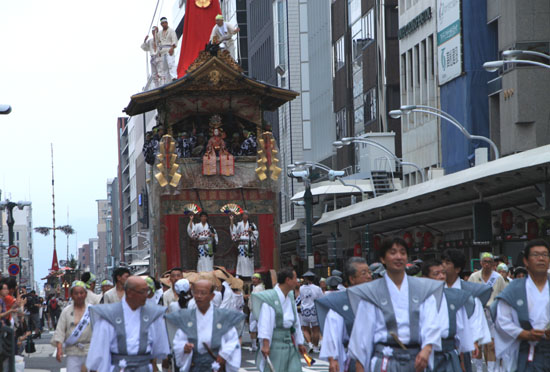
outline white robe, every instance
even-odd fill
[[[218,37],[220,43],[220,47],[228,50],[233,58],[236,60],[235,45],[232,36],[237,34],[236,27],[231,25],[226,22],[220,27],[216,24],[213,28],[211,33],[210,40],[212,43],[214,36]]]
[[[339,362],[339,371],[344,372],[349,356],[344,347],[344,343],[350,339],[345,325],[344,318],[336,312],[330,309],[325,319],[323,337],[319,358],[328,361],[330,356],[331,357]]]
[[[480,345],[488,344],[492,341],[489,327],[481,301],[477,298],[474,298],[475,307],[474,308],[474,313],[470,316],[469,320],[471,327],[473,335],[473,341],[478,343]],[[451,288],[462,289],[461,284],[461,280],[459,277],[453,284]],[[445,282],[445,287],[448,288],[447,284]]]
[[[95,305],[99,304],[102,298],[102,295],[97,294],[94,292],[88,289],[87,290],[86,303],[90,305]]]
[[[355,322],[350,339],[349,347],[352,357],[361,363],[367,369],[375,364],[374,347],[376,343],[386,343],[388,333],[383,312],[377,307],[369,302],[361,300],[355,314],[355,319],[368,319],[368,321]],[[429,344],[433,345],[429,360],[429,367],[433,369],[433,351],[441,351],[441,329],[445,326],[438,317],[436,298],[432,295],[425,300],[420,306],[419,325],[421,348]],[[386,280],[397,323],[397,334],[400,340],[407,345],[410,341],[409,306],[408,280],[406,274],[399,290],[387,274],[381,280]]]
[[[225,370],[228,372],[237,372],[241,364],[241,353],[238,334],[236,328],[232,327],[229,331],[224,334],[221,339],[221,346],[218,353],[226,362],[226,366]],[[214,306],[211,305],[204,315],[197,308],[196,313],[196,323],[198,332],[198,345],[194,345],[194,350],[198,350],[200,354],[208,352],[203,345],[205,342],[210,348],[211,342],[214,310]],[[187,335],[180,329],[178,329],[173,340],[173,349],[175,358],[180,372],[185,372],[190,369],[193,352],[186,354],[184,352],[185,345],[188,341]]]
[[[501,300],[497,306],[497,314],[495,322],[495,347],[496,357],[502,359],[505,371],[512,371],[516,369],[520,342],[517,338],[524,329],[520,327],[517,311],[505,302]],[[529,314],[529,320],[534,329],[542,330],[547,329],[550,325],[550,294],[547,281],[542,291],[539,291],[532,279],[528,276],[526,283],[527,302]],[[536,341],[531,344],[536,346]]]
[[[111,364],[111,353],[118,353],[118,347],[115,329],[107,320],[101,318],[93,325],[91,342],[86,364],[87,370],[94,370],[100,372],[110,372],[115,368]],[[164,359],[169,352],[169,344],[164,319],[161,315],[148,329],[148,333],[147,352],[151,354],[151,359],[156,358],[158,361]],[[127,351],[129,355],[137,355],[139,348],[140,319],[141,307],[133,311],[124,299],[122,304],[126,335]]]
[[[455,338],[457,349],[460,353],[467,352],[471,352],[475,349],[474,344],[474,337],[470,322],[467,315],[466,310],[463,305],[456,313],[456,331]],[[443,295],[440,307],[438,314],[438,318],[443,325],[441,329],[441,338],[444,339],[448,338],[449,334],[449,321],[448,304],[445,296]]]
[[[120,302],[122,298],[119,298],[118,295],[116,286],[105,292],[103,296],[104,304],[108,304],[113,303]]]
[[[200,222],[195,224],[188,224],[187,231],[189,236],[193,239],[198,240],[199,258],[198,257],[197,271],[213,271],[213,257],[205,256],[201,257],[200,255],[201,247],[206,253],[207,249],[207,245],[211,236],[210,226],[207,221],[204,225]],[[214,238],[217,245],[218,241],[218,235],[216,231]]]
[[[254,254],[253,248],[256,244],[259,237],[259,233],[256,227],[252,233],[249,232],[250,224],[249,222],[240,221],[236,225],[230,224],[231,239],[239,244],[239,252],[236,272],[237,276],[251,277],[254,273],[254,258],[244,256],[245,252],[250,249]],[[249,242],[252,245],[249,247]]]

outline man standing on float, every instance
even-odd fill
[[[195,224],[193,223],[194,215],[191,215],[187,231],[191,239],[198,240],[198,249],[199,257],[197,267],[197,272],[206,271],[213,271],[213,263],[214,247],[218,242],[218,235],[216,231],[208,222],[208,214],[203,211],[200,214],[200,222]]]

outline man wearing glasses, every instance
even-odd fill
[[[497,273],[494,269],[494,256],[489,252],[483,252],[481,255],[481,270],[476,272],[471,275],[468,281],[471,282],[484,284],[492,288],[491,297],[487,303],[487,307],[491,306],[495,298],[503,291],[506,286],[506,283],[500,274]],[[487,368],[488,372],[498,371],[495,353],[494,341],[484,345],[483,351],[487,362]],[[473,363],[476,367],[477,370],[481,370],[483,362],[481,357],[473,359]],[[490,329],[492,338],[494,339],[495,330],[491,320],[486,309],[486,314]]]
[[[550,264],[550,245],[545,241],[541,239],[528,242],[523,253],[523,261],[528,271],[528,277],[514,280],[503,292],[498,295],[492,308],[496,331],[495,341],[497,357],[502,358],[505,371],[550,371],[550,299],[550,295],[548,271]]]
[[[150,365],[153,359],[161,360],[165,358],[169,351],[169,344],[163,317],[166,308],[156,305],[145,304],[150,290],[145,280],[141,277],[131,276],[127,280],[124,286],[125,294],[121,302],[90,307],[92,323],[92,338],[86,364],[89,371],[109,372],[113,371],[130,370],[136,372],[150,372]]]

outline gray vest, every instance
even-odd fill
[[[526,286],[526,282],[527,278],[520,278],[512,281],[495,299],[491,307],[491,315],[495,321],[497,314],[497,305],[499,301],[503,300],[516,311],[521,328],[525,330],[530,330],[533,328],[530,322],[529,317]],[[545,364],[547,360],[544,355],[550,355],[550,341],[543,339],[537,343],[535,350],[535,359],[533,363],[542,367],[548,367]],[[517,367],[518,372],[526,371],[530,363],[527,362],[529,347],[529,343],[521,340],[520,345]],[[550,277],[547,279],[550,281]]]
[[[448,339],[454,339],[456,332],[456,315],[459,309],[464,306],[469,317],[473,314],[473,309],[474,305],[472,297],[469,293],[463,290],[452,288],[444,288],[444,293],[447,303],[449,322],[449,330]]]
[[[361,300],[367,301],[380,308],[383,314],[388,333],[386,344],[398,346],[390,333],[398,334],[397,327],[397,323],[390,294],[386,282],[385,277],[374,281],[348,288],[347,293],[354,312],[356,312],[358,306]],[[443,287],[444,283],[429,279],[408,276],[409,300],[409,309],[410,345],[420,345],[420,339],[419,324],[420,306],[431,294],[435,296],[438,310],[440,305]]]
[[[474,298],[478,298],[484,307],[485,307],[491,296],[493,290],[492,287],[483,284],[465,281],[461,279],[461,289],[470,293]]]
[[[140,322],[140,331],[138,355],[128,355],[124,317],[122,302],[118,302],[111,304],[103,304],[90,307],[92,326],[98,318],[102,318],[109,322],[114,328],[117,339],[118,354],[111,354],[111,364],[115,367],[114,371],[120,371],[119,362],[125,359],[126,365],[125,370],[135,372],[149,371],[149,366],[151,358],[151,354],[147,353],[148,339],[148,329],[154,322],[164,314],[166,309],[160,306],[147,304],[141,307]]]
[[[216,356],[221,346],[221,337],[233,327],[237,327],[244,319],[245,315],[242,313],[226,309],[221,309],[214,307],[212,334],[210,344],[210,348]],[[198,333],[196,321],[196,313],[197,309],[180,309],[180,310],[166,315],[165,318],[168,324],[180,329],[185,333],[190,343],[197,345],[198,341]],[[214,360],[207,352],[200,355],[197,347],[193,353],[192,364],[190,372],[211,370],[211,365]]]
[[[324,330],[324,325],[326,317],[329,311],[333,310],[343,318],[348,335],[351,335],[353,324],[355,318],[346,291],[340,291],[331,293],[321,298],[315,300],[316,309],[320,327],[322,333]]]

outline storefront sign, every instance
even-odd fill
[[[402,39],[406,37],[411,34],[432,18],[432,14],[431,7],[429,7],[423,11],[404,26],[399,29],[398,34],[398,39]]]
[[[437,6],[437,34],[438,56],[438,63],[439,85],[442,85],[459,76],[462,74],[462,46],[461,23],[461,0],[438,0]]]

